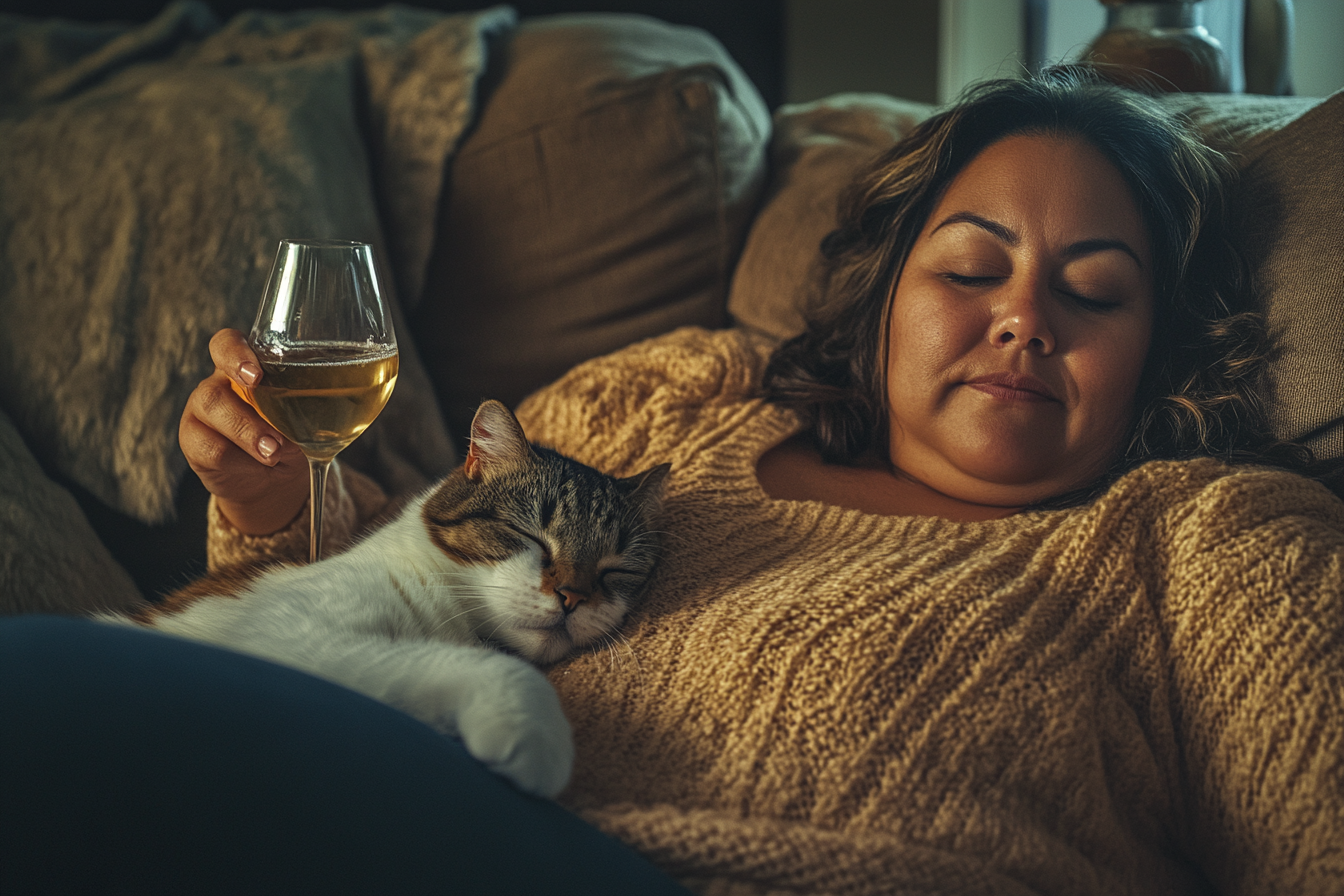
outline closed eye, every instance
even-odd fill
[[[617,567],[602,571],[599,576],[599,582],[604,590],[635,587],[643,577],[643,572]]]
[[[551,564],[551,555],[549,546],[538,537],[527,531],[511,523],[504,523],[508,528],[517,534],[538,546],[542,553],[542,566],[548,566]]]
[[[1003,279],[1002,277],[992,276],[978,276],[966,275],[949,272],[943,275],[945,279],[957,285],[972,287],[982,287],[991,285]]]
[[[1065,289],[1057,289],[1059,293],[1086,310],[1097,312],[1103,312],[1119,308],[1122,303],[1118,302],[1093,299]]]
[[[1121,306],[1120,302],[1093,299],[1069,290],[1056,288],[1058,293],[1086,310],[1098,312],[1110,311]],[[1003,280],[1000,276],[984,276],[966,275],[949,272],[943,275],[945,279],[957,285],[973,288],[981,288],[991,286]]]

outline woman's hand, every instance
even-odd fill
[[[180,421],[179,442],[190,466],[217,500],[220,510],[240,532],[257,535],[268,534],[283,528],[299,514],[309,493],[308,463],[302,452],[270,426],[247,400],[251,387],[261,380],[262,370],[241,331],[223,328],[211,338],[210,351],[216,370],[193,390]]]

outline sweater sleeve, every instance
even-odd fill
[[[247,535],[237,530],[222,513],[213,497],[209,501],[207,524],[207,569],[212,572],[235,564],[277,561],[307,562],[310,540],[310,503],[306,501],[301,510],[287,526],[269,535]],[[351,543],[369,524],[389,507],[389,498],[372,479],[342,464],[337,459],[330,467],[324,496],[323,515],[323,555],[327,556]]]
[[[757,392],[770,343],[740,331],[683,328],[579,365],[555,383],[528,397],[516,411],[528,438],[612,475],[629,476],[674,457],[687,433],[694,432],[698,422]]]
[[[1207,874],[1224,894],[1344,894],[1344,504],[1317,484],[1282,472],[1250,470],[1215,480],[1172,522],[1166,602],[1178,730],[1185,758],[1191,846]]]

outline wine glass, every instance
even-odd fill
[[[248,341],[264,371],[261,381],[251,389],[254,406],[273,427],[300,447],[309,462],[311,489],[310,563],[319,560],[326,475],[333,458],[363,432],[381,412],[395,386],[399,368],[398,351],[391,317],[381,292],[371,247],[364,243],[330,240],[281,240]]]

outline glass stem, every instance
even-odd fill
[[[321,459],[309,457],[311,492],[310,563],[316,563],[320,557],[322,522],[326,478],[331,462],[331,458]]]

